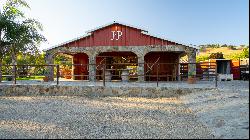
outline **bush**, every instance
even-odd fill
[[[249,48],[244,48],[242,51],[242,56],[245,58],[249,58]]]
[[[203,56],[197,56],[196,58],[196,62],[201,62],[202,61],[209,60],[209,56],[205,55],[201,55]]]
[[[12,76],[7,76],[6,79],[8,81],[12,81]]]
[[[222,52],[218,52],[216,53],[212,53],[209,57],[209,59],[224,59],[223,53]]]
[[[70,79],[71,79],[72,76],[71,75],[72,71],[69,66],[67,66],[63,67],[60,71],[60,72],[63,78]]]
[[[249,58],[249,48],[244,48],[241,53],[236,53],[226,56],[225,57],[225,58],[233,60],[244,59],[245,58]]]
[[[204,46],[200,46],[200,50],[199,48],[200,52],[206,52],[206,47]]]
[[[229,45],[228,47],[227,45],[227,48],[232,50],[236,50],[236,46]]]

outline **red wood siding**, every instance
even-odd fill
[[[231,63],[231,72],[233,75],[234,80],[239,80],[240,78],[240,61],[238,60],[232,60]]]
[[[155,45],[173,45],[178,44],[173,42],[161,39],[147,35],[141,33],[141,30],[126,26],[117,24],[113,24],[113,25],[108,26],[98,30],[94,31],[91,36],[88,36],[84,38],[69,43],[63,46],[75,47],[76,46],[82,47],[101,46],[136,46]],[[118,40],[110,40],[114,37],[112,31],[121,31],[122,35],[120,39]]]
[[[83,53],[80,53],[78,54],[73,55],[73,63],[76,64],[83,64],[82,66],[80,65],[75,65],[74,68],[74,75],[88,75],[88,65],[85,65],[89,63],[88,57],[87,55]],[[75,76],[75,79],[73,80],[87,80],[87,77],[89,76]]]

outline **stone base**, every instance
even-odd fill
[[[210,90],[215,88],[182,88],[160,87],[114,87],[92,86],[67,86],[45,85],[1,85],[0,88],[0,96],[76,96],[97,97],[151,97],[155,98],[160,97],[177,97],[184,94],[188,94],[193,92]]]
[[[218,76],[218,80],[221,81],[232,81],[233,79],[233,74],[219,74]]]

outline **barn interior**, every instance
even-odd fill
[[[102,80],[103,78],[103,67],[104,63],[106,65],[105,69],[111,71],[111,80],[122,80],[121,76],[122,70],[126,69],[130,69],[129,71],[129,75],[131,75],[130,79],[132,80],[136,80],[136,78],[132,76],[137,74],[137,72],[138,60],[137,55],[132,52],[102,52],[104,53],[100,53],[96,58],[97,69],[96,70],[96,79],[98,80]]]
[[[158,76],[158,80],[161,81],[176,81],[179,73],[179,65],[178,65],[180,58],[182,54],[181,52],[148,52],[150,53],[146,54],[144,58],[145,62],[144,71],[145,69],[145,81],[156,81],[157,79],[157,74]],[[159,63],[159,67],[158,65]]]

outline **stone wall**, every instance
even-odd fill
[[[45,85],[1,85],[0,88],[0,96],[75,96],[96,97],[149,97],[153,98],[162,97],[177,97],[181,95],[188,94],[193,92],[210,90],[214,88],[186,88],[158,87],[114,87],[92,86],[67,86]]]

